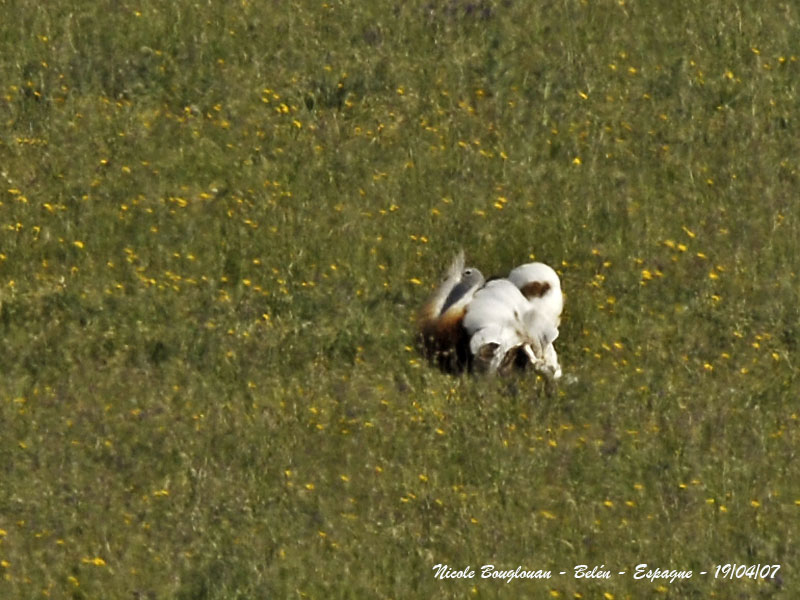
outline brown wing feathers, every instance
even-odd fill
[[[478,270],[464,267],[464,257],[463,252],[457,255],[447,272],[444,280],[419,311],[417,321],[419,340],[424,356],[448,372],[458,372],[467,367],[470,357],[468,337],[462,325],[467,305],[472,295],[483,283],[483,277]]]

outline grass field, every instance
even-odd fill
[[[253,598],[793,598],[800,587],[800,490],[797,350],[800,343],[798,185],[800,178],[800,8],[788,2],[431,0],[406,2],[119,1],[39,3],[0,0],[0,491],[0,598],[248,599]],[[558,268],[567,299],[557,347],[567,380],[551,398],[535,378],[488,379],[446,376],[427,365],[414,350],[413,315],[459,247],[483,273],[502,273],[535,257]],[[773,579],[714,578],[717,564],[782,565]],[[551,579],[503,581],[480,579],[482,566],[552,570]],[[639,565],[694,572],[687,580],[634,580]],[[436,564],[477,570],[473,579],[436,579]],[[575,579],[579,563],[613,572],[609,579]]]

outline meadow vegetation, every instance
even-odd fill
[[[2,0],[0,26],[0,597],[9,598],[227,599],[232,598],[793,598],[800,585],[800,506],[798,376],[798,183],[800,164],[800,9],[790,2],[431,0],[403,2],[116,1],[39,3]],[[537,378],[485,379],[444,375],[422,361],[413,344],[413,314],[458,248],[487,275],[535,259],[557,267],[567,299],[558,349],[566,380],[550,398]],[[536,581],[436,580],[433,566],[552,569],[554,578]],[[774,580],[714,580],[713,568],[722,563],[783,565]],[[630,574],[638,563],[696,573],[686,581],[635,581]],[[571,577],[577,564],[602,565],[615,574],[605,581]]]

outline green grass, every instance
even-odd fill
[[[798,585],[800,494],[797,354],[800,332],[798,301],[799,11],[790,3],[433,0],[424,2],[67,2],[44,4],[6,0],[0,8],[0,205],[0,596],[7,598],[391,598],[432,597],[632,598],[793,598]],[[501,273],[534,257],[558,268],[567,299],[558,348],[567,381],[552,398],[537,379],[452,378],[427,366],[413,349],[413,315],[459,247],[483,273]],[[553,570],[546,581],[435,580],[432,567],[439,565]],[[782,565],[778,581],[719,580],[696,573],[725,563]],[[693,579],[671,583],[635,581],[630,574],[638,563],[695,572]],[[589,582],[570,576],[576,563],[629,573]]]

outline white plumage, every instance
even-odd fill
[[[541,330],[546,330],[549,341],[544,347],[541,357],[544,362],[544,367],[552,373],[552,379],[557,379],[561,377],[562,373],[553,343],[557,337],[560,318],[563,308],[563,296],[559,278],[554,269],[543,263],[535,262],[516,267],[509,275],[509,280],[517,286],[528,301],[531,307],[540,316],[535,326]],[[534,361],[534,368],[538,367]]]
[[[457,256],[444,281],[422,309],[419,323],[429,356],[437,356],[440,366],[452,366],[454,359],[458,370],[466,366],[480,372],[505,374],[515,367],[523,367],[529,363],[550,382],[560,378],[562,373],[553,343],[558,336],[563,299],[559,277],[552,268],[542,263],[530,263],[514,268],[506,279],[496,279],[485,282],[477,269],[464,269],[463,253]],[[443,365],[442,356],[448,357],[447,365]]]
[[[560,280],[556,272],[548,265],[538,262],[534,262],[517,267],[511,271],[508,278],[539,311],[558,324],[563,307],[563,296],[561,290]]]

